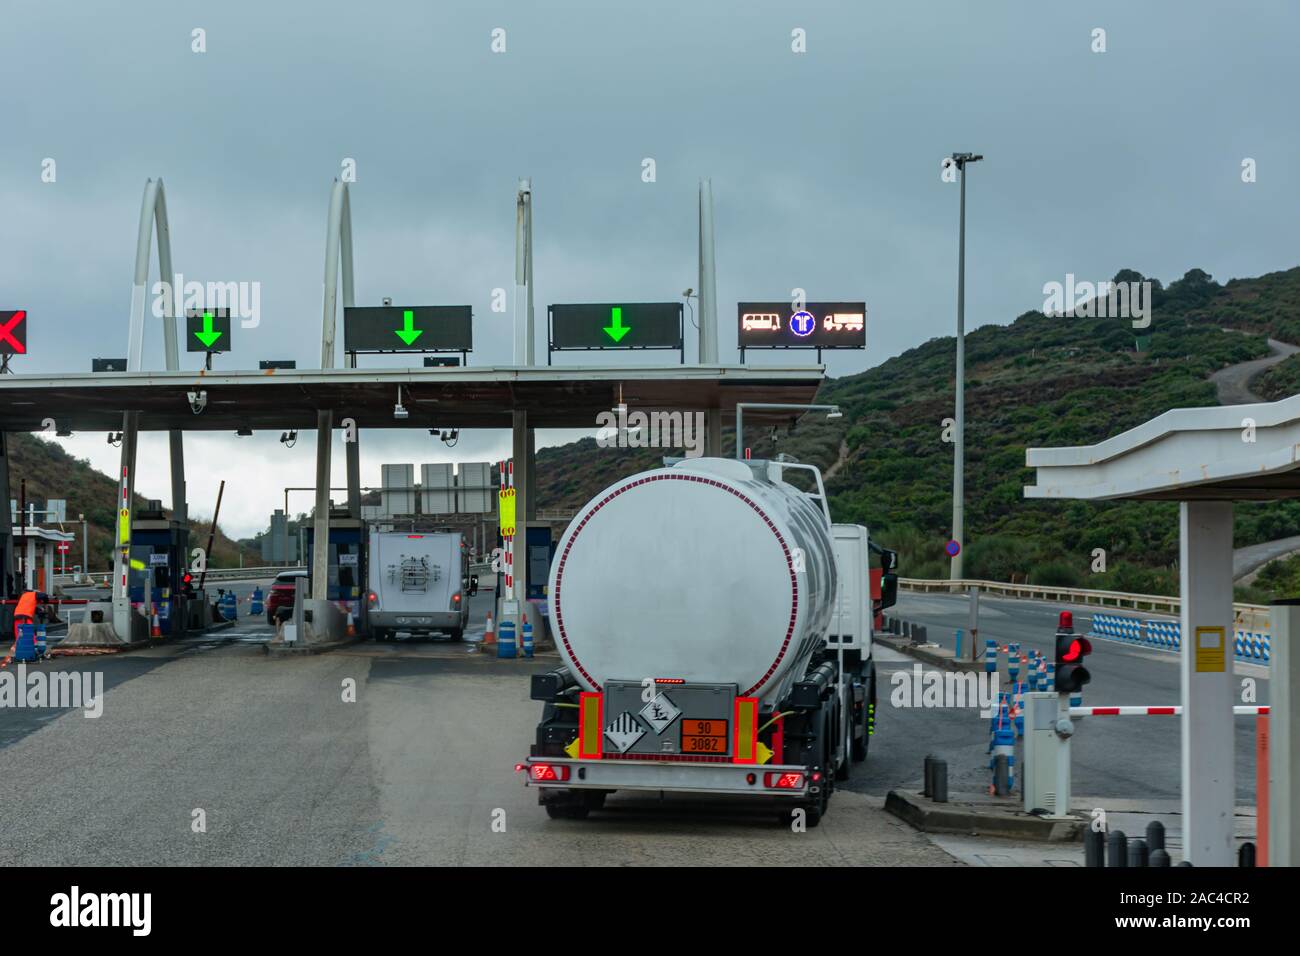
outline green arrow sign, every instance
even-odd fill
[[[611,325],[603,328],[603,331],[616,343],[620,341],[631,329],[623,325],[622,318],[622,311],[621,307],[611,307]]]
[[[203,327],[202,331],[196,331],[194,334],[205,347],[210,350],[213,344],[221,337],[222,333],[213,329],[213,316],[211,312],[205,311],[203,315]]]
[[[405,344],[409,346],[423,334],[423,330],[413,329],[414,319],[412,310],[403,310],[403,328],[398,330],[393,331]]]

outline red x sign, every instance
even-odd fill
[[[26,322],[27,314],[25,310],[18,311],[0,311],[0,354],[6,355],[21,354],[27,354],[26,341]]]

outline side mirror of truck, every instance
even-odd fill
[[[898,587],[898,575],[892,572],[883,574],[881,578],[881,600],[880,605],[881,609],[886,609],[895,605],[897,601]]]
[[[471,597],[478,593],[479,585],[478,575],[471,575],[469,579],[469,585],[468,592]]]

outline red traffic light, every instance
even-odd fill
[[[1083,657],[1091,653],[1092,648],[1090,643],[1086,638],[1079,637],[1071,639],[1069,646],[1065,653],[1061,655],[1061,660],[1070,663],[1081,661]]]

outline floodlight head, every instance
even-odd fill
[[[837,419],[843,417],[842,411],[837,406],[827,413],[827,419]]]
[[[394,418],[397,420],[404,420],[409,418],[409,412],[399,401],[394,408]]]

